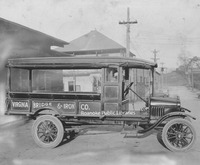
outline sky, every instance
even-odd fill
[[[160,67],[162,62],[166,68],[176,68],[181,64],[177,56],[184,55],[192,57],[196,56],[200,57],[200,0],[16,0],[0,0],[0,17],[23,25],[28,27],[45,33],[68,42],[81,36],[95,29],[122,45],[126,47],[126,25],[119,25],[119,21],[126,21],[127,15],[127,9],[129,6],[130,12],[130,17],[131,21],[137,20],[138,24],[132,24],[130,36],[131,42],[131,50],[136,56],[136,57],[152,61],[154,49],[158,50],[157,57],[159,58],[157,62]]]

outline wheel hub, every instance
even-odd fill
[[[183,138],[183,134],[181,133],[177,133],[176,138],[178,139],[176,140],[181,140]]]
[[[51,131],[50,130],[46,130],[45,133],[45,135],[49,136],[47,135],[49,135]]]

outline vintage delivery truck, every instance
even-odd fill
[[[62,142],[64,135],[74,131],[77,125],[80,126],[86,124],[101,124],[104,122],[123,123],[123,126],[127,124],[133,125],[133,129],[141,128],[137,132],[139,136],[146,134],[153,130],[157,130],[161,135],[164,144],[170,151],[188,151],[193,145],[196,138],[196,134],[190,120],[196,119],[187,113],[191,111],[181,106],[179,97],[172,98],[168,97],[156,96],[154,89],[154,75],[157,64],[148,61],[135,58],[115,57],[41,57],[39,58],[25,58],[9,59],[6,66],[8,70],[7,83],[7,96],[6,101],[7,109],[6,114],[26,115],[35,120],[32,127],[32,135],[34,140],[40,147],[49,148],[53,148],[57,146]],[[147,98],[141,97],[134,89],[135,82],[132,82],[133,72],[134,69],[143,69],[149,73],[149,83],[151,86],[148,91],[149,94]],[[132,91],[137,98],[144,101],[145,107],[137,110],[131,108],[130,103],[134,102],[133,98],[129,96]]]

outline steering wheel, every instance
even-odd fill
[[[124,91],[124,95],[126,96],[128,94],[129,90],[133,84],[135,82],[132,82],[128,85],[127,85],[126,89]]]

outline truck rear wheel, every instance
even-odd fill
[[[196,133],[193,127],[189,121],[184,119],[178,118],[174,119],[173,119],[167,123],[164,127],[162,131],[162,139],[164,144],[169,150],[177,152],[183,152],[189,150],[193,145],[196,139]]]
[[[64,134],[64,128],[60,120],[57,118],[51,115],[42,115],[37,118],[33,124],[32,129],[32,136],[37,145],[38,145],[43,148],[54,148],[57,146],[62,142]]]

